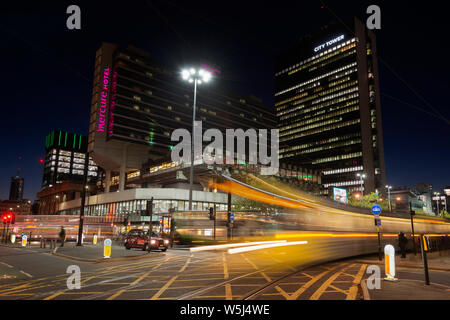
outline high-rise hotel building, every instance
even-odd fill
[[[147,52],[131,46],[123,47],[110,43],[103,43],[96,53],[88,146],[88,150],[97,164],[105,170],[105,192],[110,191],[111,172],[119,172],[119,191],[124,190],[129,177],[149,163],[150,167],[170,161],[170,150],[176,142],[171,142],[171,134],[175,129],[184,128],[190,131],[192,126],[193,84],[184,82],[181,78],[181,68],[190,66],[179,65],[175,70],[170,70],[155,62]],[[196,121],[202,121],[203,130],[216,128],[222,131],[228,128],[233,129],[271,129],[277,127],[274,112],[254,96],[244,98],[230,93],[220,83],[220,77],[197,87],[197,98]]]
[[[344,187],[350,192],[360,191],[360,183],[357,173],[365,173],[364,187],[365,193],[383,190],[385,183],[385,170],[379,83],[376,42],[375,34],[368,30],[362,22],[355,18],[350,25],[351,30],[341,25],[328,25],[318,32],[303,38],[286,51],[275,56],[275,104],[280,135],[280,162],[322,171],[322,185],[327,191],[332,187]]]

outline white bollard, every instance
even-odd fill
[[[396,281],[399,280],[395,278],[395,271],[396,273],[395,266],[395,248],[391,245],[386,245],[384,250],[385,254],[385,270],[386,278],[383,280],[392,281]]]
[[[22,237],[22,247],[25,247],[27,244],[27,237],[28,236],[24,235]]]
[[[16,235],[14,234],[12,234],[11,237],[11,243],[14,244],[16,239]]]
[[[111,239],[105,239],[104,244],[104,258],[110,258],[111,254],[111,247],[112,243]]]

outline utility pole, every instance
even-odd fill
[[[414,255],[416,255],[416,245],[415,241],[414,228],[413,217],[415,214],[416,213],[412,210],[412,206],[411,202],[409,203],[410,209],[410,217],[411,221],[412,237],[414,251]]]
[[[420,236],[421,251],[422,255],[422,259],[424,267],[425,283],[426,285],[430,285],[429,274],[428,268],[427,257],[428,246],[427,241],[424,235],[422,233]]]
[[[152,196],[150,201],[147,201],[147,212],[149,215],[149,231],[148,248],[148,252],[151,252],[151,246],[152,228],[152,224],[153,206],[153,198]]]
[[[214,204],[214,227],[213,232],[214,240],[216,240],[216,221],[217,217],[216,208],[216,204]]]
[[[232,226],[231,217],[231,194],[232,193],[228,192],[228,198],[227,215],[227,240],[229,241],[231,238]]]
[[[84,215],[85,206],[86,194],[86,188],[88,179],[89,157],[89,153],[88,151],[85,155],[84,174],[82,187],[81,200],[80,214],[79,223],[78,235],[77,246],[82,246],[82,237],[83,233]]]

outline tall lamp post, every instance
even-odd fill
[[[357,173],[357,177],[360,179],[361,191],[362,205],[364,208],[364,202],[363,185],[363,181],[366,177],[366,175],[364,174]]]
[[[197,85],[199,85],[203,82],[208,82],[211,78],[211,73],[203,69],[197,70],[193,68],[188,69],[184,69],[181,73],[183,80],[187,81],[190,83],[194,83],[194,89],[193,112],[192,126],[191,149],[191,160],[190,173],[189,196],[189,210],[192,211],[192,192],[193,186],[194,164],[194,143],[193,143],[195,135],[195,123],[196,107],[196,103]]]
[[[388,199],[389,207],[389,211],[392,211],[391,201],[390,192],[391,188],[392,190],[392,186],[387,185],[386,188],[388,191]]]
[[[437,216],[439,216],[440,212],[439,204],[441,199],[440,198],[440,193],[438,192],[434,192],[434,195],[437,197],[435,197],[437,205]]]

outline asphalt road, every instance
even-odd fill
[[[238,299],[261,300],[356,300],[362,298],[358,285],[365,274],[367,265],[350,259],[336,261],[307,267],[311,260],[320,261],[320,256],[331,257],[323,250],[313,253],[314,248],[296,246],[234,254],[218,251],[197,252],[193,254],[184,250],[169,250],[165,256],[146,258],[140,260],[100,263],[79,262],[52,255],[40,248],[12,248],[0,247],[0,299],[19,300],[23,299],[40,300],[64,300],[71,299],[94,300],[120,300],[124,299],[143,300],[234,300]],[[78,265],[81,271],[81,289],[69,290],[67,286],[68,275],[66,271],[69,265]],[[450,286],[450,278],[447,272],[433,272],[429,273],[433,282]],[[423,273],[415,269],[401,270],[399,276],[423,279]]]

